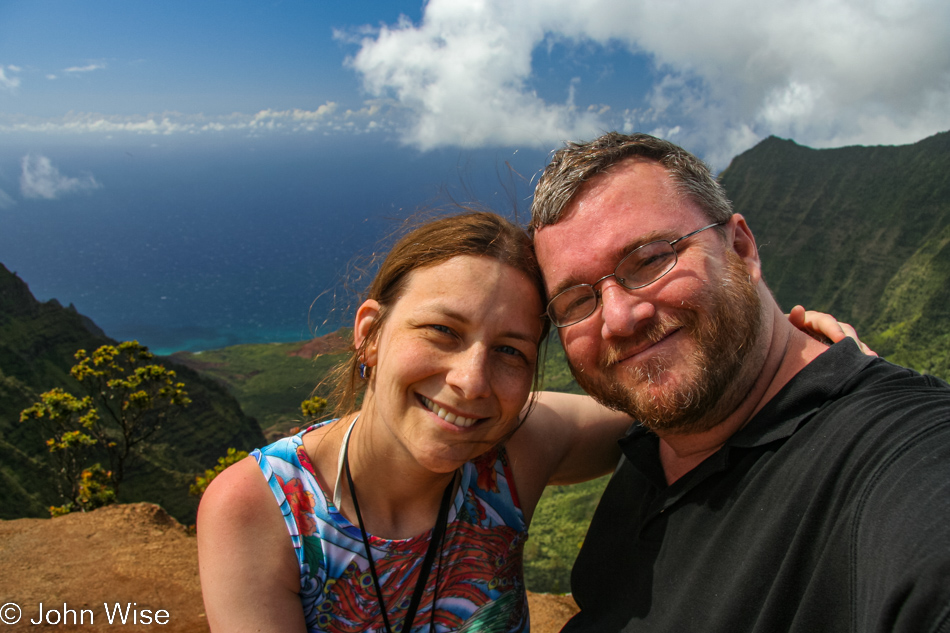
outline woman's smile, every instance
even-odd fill
[[[457,427],[467,428],[473,425],[483,418],[473,417],[468,417],[454,413],[446,409],[444,406],[434,402],[424,396],[420,396],[423,405],[443,420]]]

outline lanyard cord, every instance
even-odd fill
[[[402,627],[402,633],[409,633],[419,605],[437,549],[441,552],[447,521],[448,511],[451,501],[455,480],[454,475],[444,491],[438,516],[420,572]],[[368,562],[383,620],[387,633],[392,633],[378,577],[368,539],[360,511],[355,488],[350,471],[348,459],[348,436],[344,444],[343,463]],[[433,597],[432,613],[434,618],[435,604],[435,597]],[[430,632],[432,628],[432,618],[430,618]]]

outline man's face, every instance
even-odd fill
[[[709,229],[677,244],[678,262],[671,272],[651,285],[630,291],[612,277],[600,283],[601,304],[589,318],[559,331],[574,376],[584,389],[607,406],[624,411],[658,433],[703,432],[721,421],[736,403],[734,395],[746,380],[737,380],[749,352],[756,347],[761,315],[760,302],[745,261],[733,251],[730,239],[724,240],[717,229]],[[695,204],[677,194],[666,170],[656,163],[630,159],[588,182],[568,205],[563,220],[536,232],[535,244],[550,298],[571,285],[590,283],[614,272],[617,263],[635,247],[657,239],[673,240],[712,222]],[[723,226],[727,237],[735,234],[735,221]]]

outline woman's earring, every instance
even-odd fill
[[[359,363],[358,368],[359,375],[361,380],[367,380],[370,374],[370,368],[365,364],[364,360],[364,356],[361,354],[358,359]]]

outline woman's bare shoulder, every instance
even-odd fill
[[[257,462],[253,457],[248,457],[226,469],[215,478],[202,496],[199,508],[199,527],[202,519],[235,519],[244,518],[252,520],[259,515],[260,504],[265,503],[277,505]]]
[[[249,457],[226,469],[214,479],[204,494],[199,507],[197,527],[200,575],[207,616],[212,631],[301,631],[305,628],[298,595],[299,585],[299,571],[292,543],[279,506],[255,458]]]

